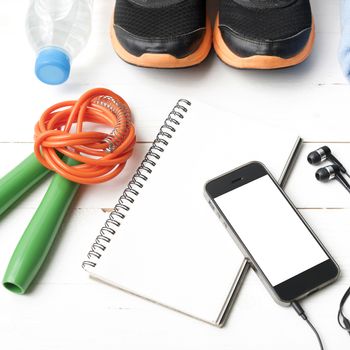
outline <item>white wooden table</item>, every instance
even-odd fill
[[[212,349],[318,349],[314,335],[303,321],[297,317],[293,310],[275,305],[254,273],[250,272],[227,324],[222,330],[129,295],[91,280],[80,267],[88,247],[106,217],[106,209],[111,208],[137,165],[164,118],[164,111],[170,108],[179,97],[191,96],[254,120],[258,119],[296,129],[306,141],[295,169],[287,186],[287,191],[340,265],[343,274],[338,282],[304,301],[304,308],[319,330],[327,349],[344,349],[350,347],[350,337],[337,325],[336,316],[340,299],[350,282],[350,198],[339,184],[322,185],[314,180],[314,168],[306,163],[305,154],[326,142],[343,162],[350,167],[350,134],[349,107],[350,87],[340,72],[337,60],[337,49],[339,37],[338,0],[312,0],[317,36],[314,50],[308,62],[292,69],[267,72],[234,70],[221,63],[213,53],[202,65],[191,69],[171,71],[141,69],[126,64],[114,55],[108,36],[108,27],[114,4],[113,0],[95,1],[93,31],[89,44],[74,63],[70,80],[65,85],[54,87],[46,86],[35,79],[33,72],[34,56],[25,38],[24,21],[27,2],[2,1],[0,13],[0,40],[2,48],[0,58],[1,88],[0,177],[32,151],[33,126],[43,110],[57,101],[76,98],[89,88],[101,86],[114,90],[129,102],[133,111],[138,134],[138,143],[135,155],[121,176],[107,184],[82,189],[43,269],[28,294],[20,297],[0,287],[0,349],[54,350],[63,349]],[[47,187],[47,181],[0,221],[0,276],[4,273],[11,254]],[[209,6],[212,15],[219,1],[210,1]],[[213,122],[220,123],[220,114],[213,116]]]

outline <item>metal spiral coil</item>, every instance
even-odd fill
[[[113,152],[125,139],[130,130],[131,118],[131,114],[129,108],[125,105],[119,102],[112,97],[103,95],[95,98],[91,101],[95,104],[106,108],[110,111],[116,116],[117,120],[117,124],[110,133],[104,140],[108,145],[106,149],[107,152]],[[126,128],[120,127],[120,121],[126,122]]]
[[[187,106],[192,105],[189,101],[184,99],[180,99],[169,114],[165,120],[143,160],[125,189],[105,223],[87,255],[88,259],[82,263],[82,268],[92,267],[96,266],[97,260],[101,258],[103,252],[107,248],[107,244],[110,243],[118,228],[140,192],[148,178],[161,156],[173,135],[176,131],[177,126],[179,126],[184,115],[188,111]]]

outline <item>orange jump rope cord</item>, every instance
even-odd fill
[[[131,118],[131,113],[128,105],[121,97],[108,89],[96,88],[86,92],[76,101],[66,101],[53,105],[44,112],[35,127],[35,138],[34,151],[39,162],[44,166],[71,181],[82,184],[95,184],[107,181],[118,175],[122,171],[131,155],[136,141],[135,130]],[[84,123],[88,123],[91,130],[91,123],[109,127],[114,131],[110,133],[83,130]],[[59,157],[58,152],[81,163],[74,166],[69,166]]]

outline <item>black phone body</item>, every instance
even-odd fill
[[[252,267],[256,272],[275,300],[279,304],[288,305],[293,301],[300,299],[331,283],[336,280],[339,274],[339,267],[326,249],[265,166],[259,162],[251,162],[207,182],[205,186],[205,195],[210,205],[224,225],[244,255],[250,262]]]

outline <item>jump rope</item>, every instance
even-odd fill
[[[129,106],[121,97],[110,90],[101,88],[97,88],[88,91],[75,101],[67,101],[55,104],[49,108],[43,113],[35,127],[34,146],[34,153],[6,175],[0,179],[0,215],[6,212],[33,187],[50,172],[55,172],[48,190],[18,243],[9,263],[3,279],[3,286],[16,293],[21,294],[25,293],[39,271],[51,247],[80,184],[98,184],[112,179],[120,174],[132,154],[136,142],[135,129],[131,119],[131,112]],[[109,132],[95,131],[108,128]]]
[[[109,180],[115,177],[124,169],[126,162],[132,154],[136,140],[134,127],[131,121],[131,114],[128,104],[119,96],[108,89],[96,88],[86,92],[76,101],[67,101],[56,104],[46,110],[41,117],[35,127],[35,137],[34,152],[39,162],[45,167],[76,183],[83,184],[98,184]],[[112,128],[112,132],[108,134],[103,132],[83,130],[84,123],[91,123]],[[76,165],[68,165],[60,158],[59,153],[80,163]],[[72,133],[74,125],[76,130]]]

